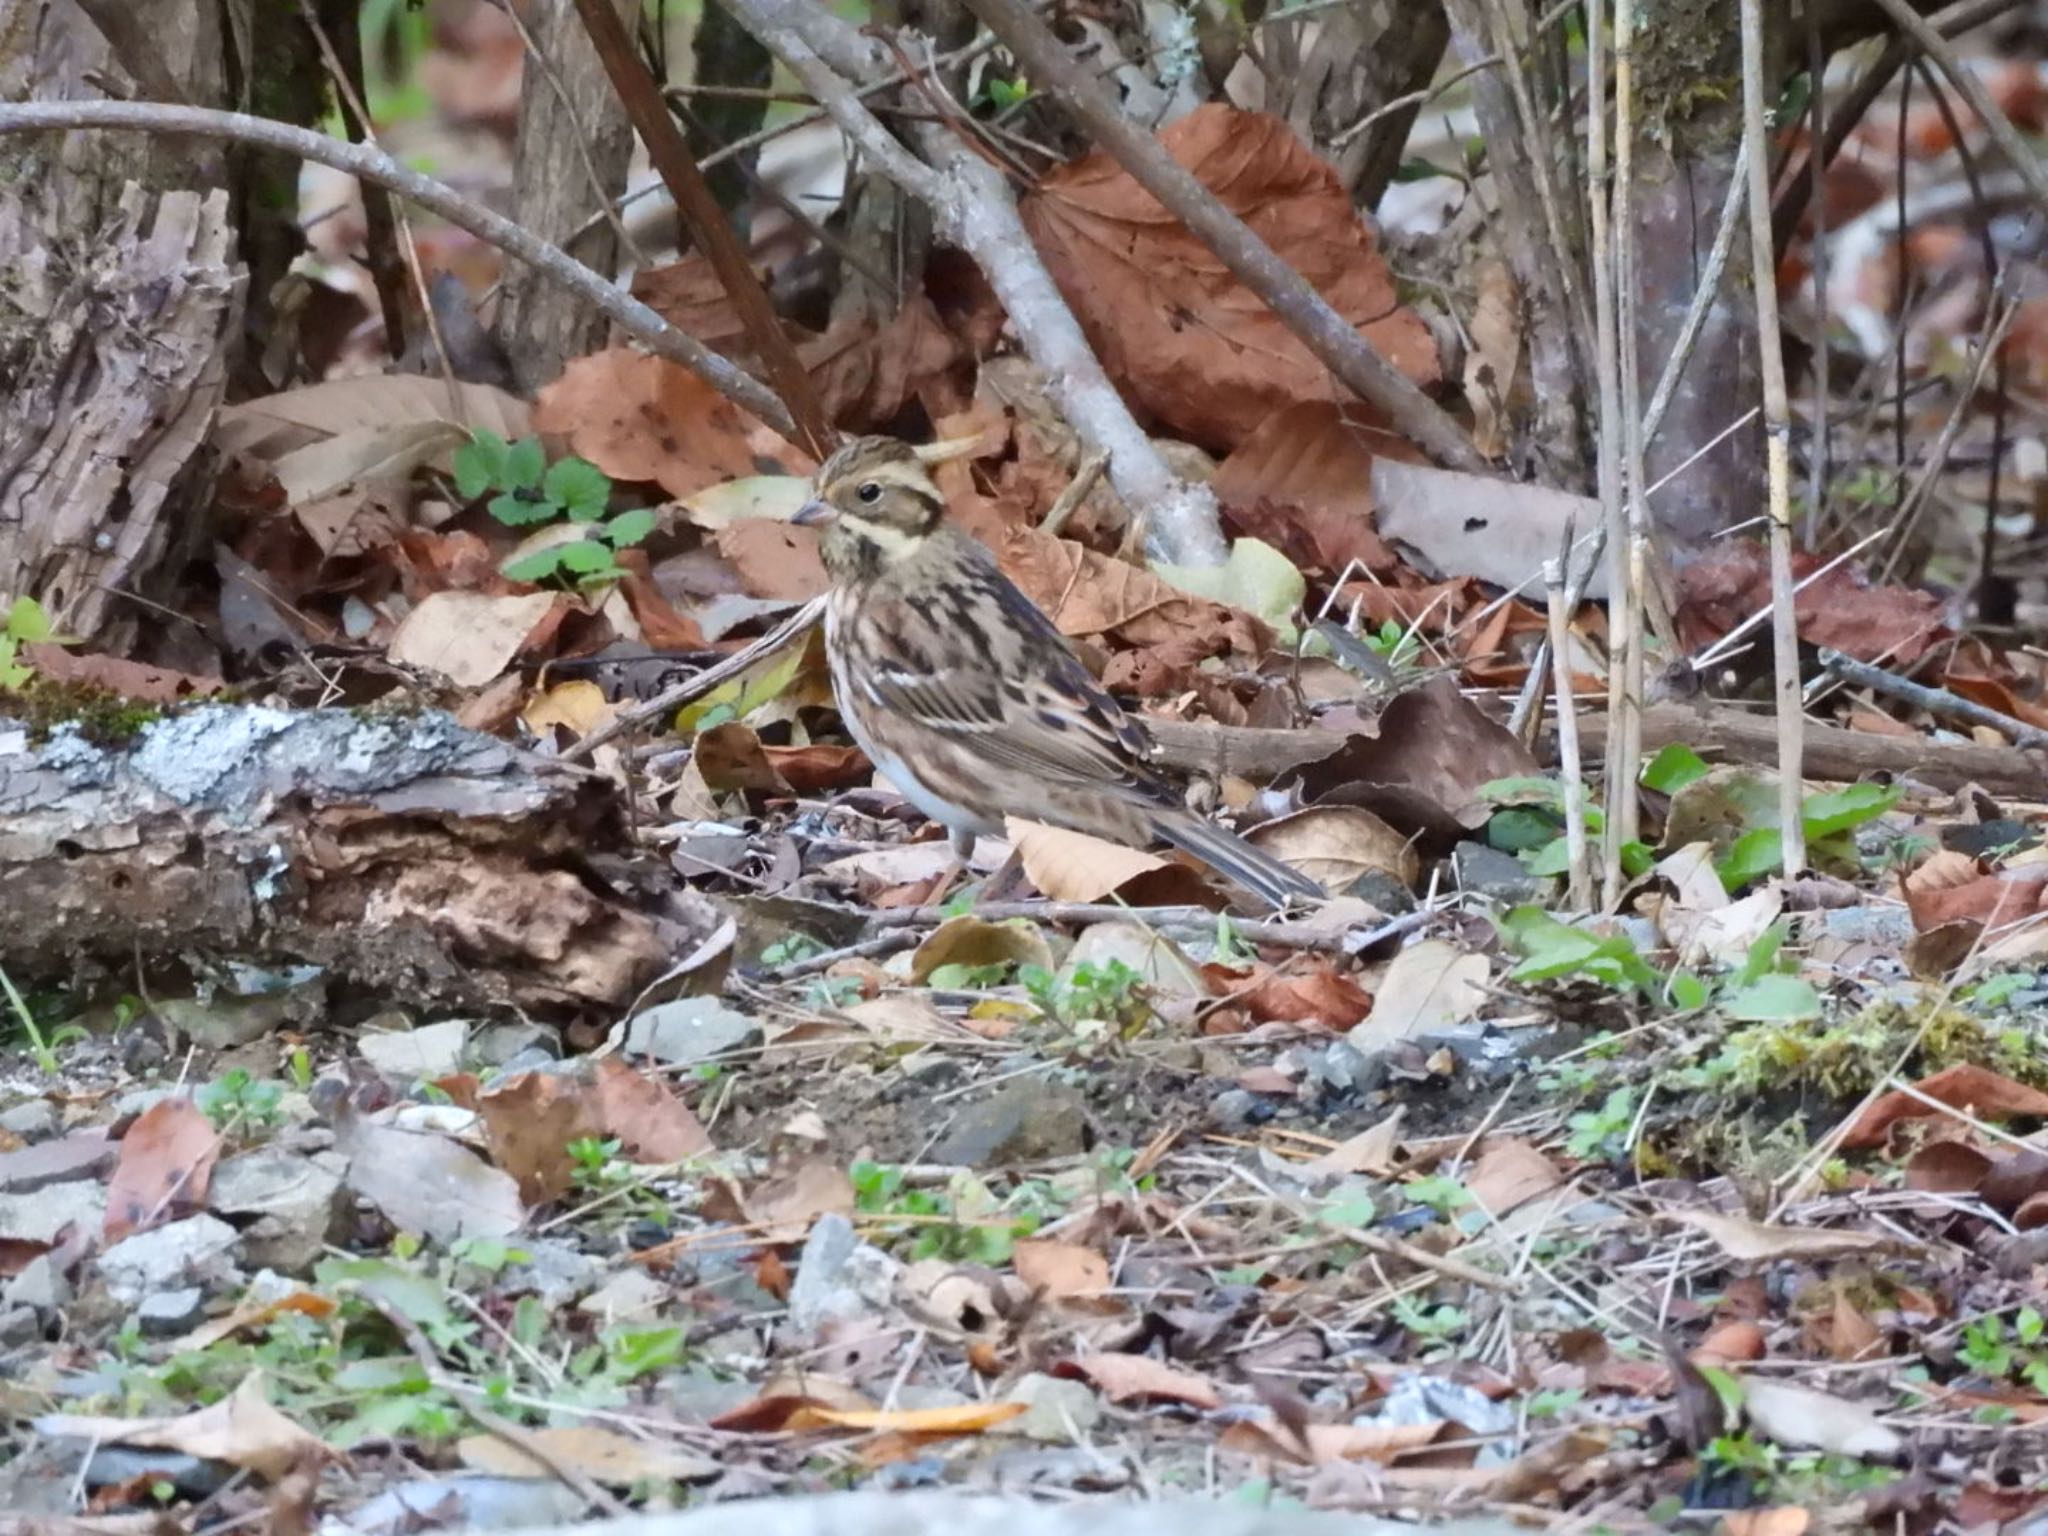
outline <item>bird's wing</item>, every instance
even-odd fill
[[[1152,744],[1140,725],[1096,683],[1046,616],[985,557],[960,561],[936,581],[869,599],[859,623],[871,633],[874,660],[859,673],[872,702],[903,720],[958,742],[991,762],[1050,782],[1127,789],[1152,799],[1166,792],[1146,763]]]

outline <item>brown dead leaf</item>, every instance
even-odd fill
[[[1866,573],[1846,564],[1800,588],[1795,605],[1797,629],[1801,640],[1895,668],[1909,668],[1948,632],[1940,597],[1909,588],[1871,585]],[[1769,560],[1761,543],[1729,540],[1678,570],[1678,621],[1681,644],[1695,651],[1770,603]],[[1824,561],[1819,556],[1795,551],[1792,570],[1796,580],[1812,577]]]
[[[618,1487],[657,1481],[692,1481],[712,1478],[722,1469],[719,1462],[676,1445],[635,1438],[596,1425],[569,1425],[522,1429],[519,1444],[495,1435],[468,1435],[456,1441],[456,1454],[466,1468],[509,1478],[548,1478],[565,1467],[595,1482]],[[521,1449],[522,1442],[538,1455]]]
[[[1362,404],[1310,401],[1270,413],[1226,458],[1210,484],[1240,532],[1266,540],[1303,569],[1319,569],[1334,579],[1353,563],[1380,576],[1391,574],[1402,562],[1376,531],[1372,490],[1372,466],[1378,456],[1419,463],[1419,451],[1384,426],[1376,411]]]
[[[109,1184],[103,1235],[109,1245],[125,1237],[204,1210],[212,1170],[221,1151],[221,1138],[205,1114],[189,1098],[177,1097],[159,1101],[137,1117],[120,1142],[119,1159]]]
[[[1109,372],[1143,410],[1203,446],[1228,448],[1275,408],[1300,401],[1350,398],[1292,332],[1225,269],[1214,254],[1101,150],[1052,172],[1023,203],[1025,223]],[[1277,117],[1209,103],[1160,133],[1161,145],[1267,241],[1397,368],[1424,386],[1436,382],[1441,367],[1422,320],[1398,305],[1391,275],[1334,171]]]
[[[329,381],[267,395],[220,409],[213,428],[213,445],[231,453],[247,454],[270,463],[305,445],[350,432],[419,421],[451,421],[466,432],[483,427],[511,441],[531,432],[530,407],[518,397],[490,385],[459,383],[454,387],[455,408],[451,415],[449,385],[439,376],[382,372]]]
[[[761,1224],[763,1242],[795,1241],[801,1238],[819,1216],[829,1213],[851,1216],[855,1207],[854,1189],[843,1167],[821,1158],[803,1161],[790,1171],[767,1179],[748,1192],[744,1206],[748,1219]]]
[[[1051,1373],[1062,1378],[1087,1380],[1111,1402],[1174,1402],[1205,1410],[1218,1409],[1224,1401],[1220,1392],[1206,1377],[1147,1356],[1104,1352],[1070,1358],[1055,1365]]]
[[[1850,1298],[1844,1289],[1837,1287],[1827,1329],[1827,1349],[1837,1360],[1852,1361],[1877,1357],[1881,1350],[1882,1336],[1878,1329]]]
[[[816,531],[769,519],[738,519],[712,533],[718,551],[733,567],[747,596],[775,601],[804,602],[828,589],[830,584],[817,551]]]
[[[533,699],[521,714],[523,722],[537,734],[544,734],[559,725],[570,732],[572,739],[580,739],[608,721],[615,711],[600,685],[587,679],[574,679],[555,685]]]
[[[1406,1109],[1398,1104],[1389,1115],[1306,1164],[1302,1173],[1316,1179],[1359,1173],[1385,1177],[1393,1171],[1400,1143],[1400,1132]]]
[[[1442,676],[1394,698],[1377,719],[1374,733],[1349,735],[1330,755],[1297,770],[1301,789],[1311,804],[1358,804],[1374,811],[1397,830],[1449,841],[1484,824],[1492,810],[1478,792],[1492,780],[1540,772],[1533,757],[1505,726],[1489,718],[1460,691],[1454,678]]]
[[[440,672],[461,687],[480,687],[494,680],[521,652],[564,599],[557,593],[543,591],[497,596],[471,592],[445,591],[430,594],[407,614],[389,644],[388,654],[393,663]]]
[[[1233,655],[1248,658],[1261,656],[1271,640],[1266,626],[1250,614],[1185,593],[1142,568],[1032,528],[1011,529],[998,553],[1002,569],[1068,638],[1112,637],[1125,645],[1143,647],[1196,644],[1200,656]]]
[[[669,496],[680,498],[718,482],[761,473],[810,473],[817,466],[792,447],[766,434],[767,430],[678,363],[621,346],[571,361],[558,379],[541,389],[533,416],[536,429],[566,438],[572,451],[596,464],[615,480],[658,483]],[[763,449],[772,449],[774,467],[762,464]]]
[[[872,1410],[873,1404],[853,1386],[817,1371],[774,1376],[752,1399],[711,1419],[708,1427],[730,1433],[775,1433],[790,1427],[792,1418],[799,1413],[816,1411],[853,1412]]]
[[[1978,1119],[2048,1118],[2048,1095],[1981,1066],[1965,1063],[1946,1068],[1914,1084],[1916,1095],[1890,1091],[1867,1105],[1845,1133],[1840,1144],[1844,1149],[1859,1150],[1881,1145],[1891,1125],[1901,1120],[1941,1115],[1943,1105]]]
[[[1722,1516],[1722,1536],[1804,1536],[1813,1519],[1807,1510],[1794,1506],[1776,1506],[1766,1508],[1728,1512]]]
[[[571,1141],[602,1135],[598,1117],[581,1084],[563,1075],[528,1071],[479,1096],[477,1108],[487,1134],[492,1156],[498,1167],[517,1181],[521,1199],[531,1207],[562,1196],[572,1185],[575,1165],[566,1148]]]
[[[1903,1170],[1906,1188],[1925,1192],[1958,1194],[1976,1194],[1993,1166],[1993,1158],[1966,1141],[1944,1138],[1929,1142],[1914,1151]]]
[[[1329,891],[1343,892],[1366,874],[1383,873],[1410,887],[1420,876],[1420,859],[1410,841],[1372,812],[1353,806],[1316,806],[1260,823],[1248,832],[1247,841],[1322,884]]]
[[[1691,1353],[1690,1358],[1696,1364],[1726,1365],[1752,1362],[1763,1359],[1768,1352],[1765,1334],[1758,1324],[1748,1319],[1731,1319],[1718,1324],[1707,1333]]]
[[[1304,973],[1288,973],[1266,968],[1251,985],[1231,991],[1232,1001],[1245,1009],[1255,1021],[1264,1023],[1315,1024],[1334,1031],[1347,1031],[1366,1017],[1372,1006],[1372,996],[1351,979],[1324,966]]]
[[[329,1459],[333,1455],[323,1443],[268,1403],[263,1372],[253,1370],[229,1396],[210,1406],[182,1415],[130,1419],[68,1414],[49,1415],[34,1421],[39,1433],[54,1436],[73,1436],[98,1442],[168,1450],[245,1469],[266,1481],[282,1476],[302,1455]]]
[[[1111,1274],[1107,1260],[1094,1249],[1075,1243],[1045,1239],[1023,1239],[1014,1244],[1013,1265],[1017,1278],[1033,1289],[1056,1299],[1098,1295],[1110,1288]]]
[[[53,643],[37,642],[22,646],[22,652],[40,680],[67,686],[103,690],[124,698],[147,703],[170,704],[218,693],[226,684],[220,677],[194,675],[102,653],[79,653]]]
[[[1924,931],[1965,922],[1993,930],[2048,911],[2048,866],[2022,865],[1991,874],[1981,873],[1975,859],[1952,850],[1942,850],[1914,869],[1903,881],[1903,893],[1916,927]]]
[[[1372,1013],[1349,1037],[1362,1050],[1379,1049],[1400,1040],[1451,1028],[1473,1018],[1485,1002],[1490,966],[1484,954],[1464,952],[1447,940],[1425,939],[1397,953],[1376,989]]]
[[[1731,1258],[1754,1263],[1791,1258],[1823,1258],[1885,1249],[1894,1246],[1895,1240],[1883,1234],[1842,1229],[1796,1228],[1770,1225],[1735,1216],[1706,1211],[1674,1211],[1674,1219],[1705,1233]]]
[[[715,351],[729,356],[747,341],[746,329],[710,261],[698,250],[690,250],[677,261],[636,271],[631,282],[631,293],[684,332]]]
[[[764,746],[762,750],[775,773],[797,794],[817,794],[864,785],[873,774],[873,766],[860,747],[823,744],[810,744],[802,746]]]
[[[593,1089],[596,1114],[605,1136],[618,1139],[626,1156],[634,1162],[652,1164],[678,1163],[711,1149],[711,1137],[693,1112],[660,1082],[612,1056],[597,1060]]]
[[[1169,862],[1160,856],[1080,833],[1014,817],[1005,818],[1006,831],[1029,879],[1042,894],[1055,901],[1091,903],[1101,901],[1141,875],[1164,868]]]
[[[924,1409],[856,1409],[806,1408],[793,1415],[785,1427],[796,1430],[817,1426],[893,1432],[921,1437],[939,1437],[979,1433],[1028,1412],[1028,1404],[1011,1401],[965,1402]]]
[[[740,721],[730,721],[699,732],[694,741],[694,760],[707,786],[718,793],[739,791],[786,796],[792,791],[770,760],[755,731]]]
[[[1565,1176],[1554,1162],[1531,1143],[1516,1137],[1488,1138],[1465,1184],[1477,1204],[1497,1218],[1564,1184]]]
[[[956,341],[926,297],[913,293],[900,310],[879,327],[862,316],[836,320],[825,333],[799,345],[799,353],[833,422],[850,431],[882,430],[930,379],[946,371],[960,355]]]

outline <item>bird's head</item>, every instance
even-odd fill
[[[829,457],[815,476],[813,498],[794,515],[793,522],[821,530],[820,552],[827,569],[838,581],[869,580],[920,550],[940,524],[945,508],[944,498],[928,474],[917,449],[897,439],[875,436],[852,440]]]

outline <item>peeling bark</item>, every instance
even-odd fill
[[[26,727],[0,719],[0,962],[21,986],[204,968],[215,959],[260,967],[321,966],[335,1002],[362,992],[459,1007],[514,1007],[555,1017],[620,1007],[720,928],[720,913],[686,891],[657,904],[619,893],[595,872],[591,857],[623,843],[613,794],[602,780],[531,759],[438,713],[372,718],[337,709],[289,713],[257,707],[204,706],[151,723],[124,743],[99,746],[77,725],[64,725],[34,744]]]

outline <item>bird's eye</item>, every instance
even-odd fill
[[[856,493],[861,502],[871,504],[879,500],[881,493],[881,486],[875,482],[866,482],[859,486]]]

